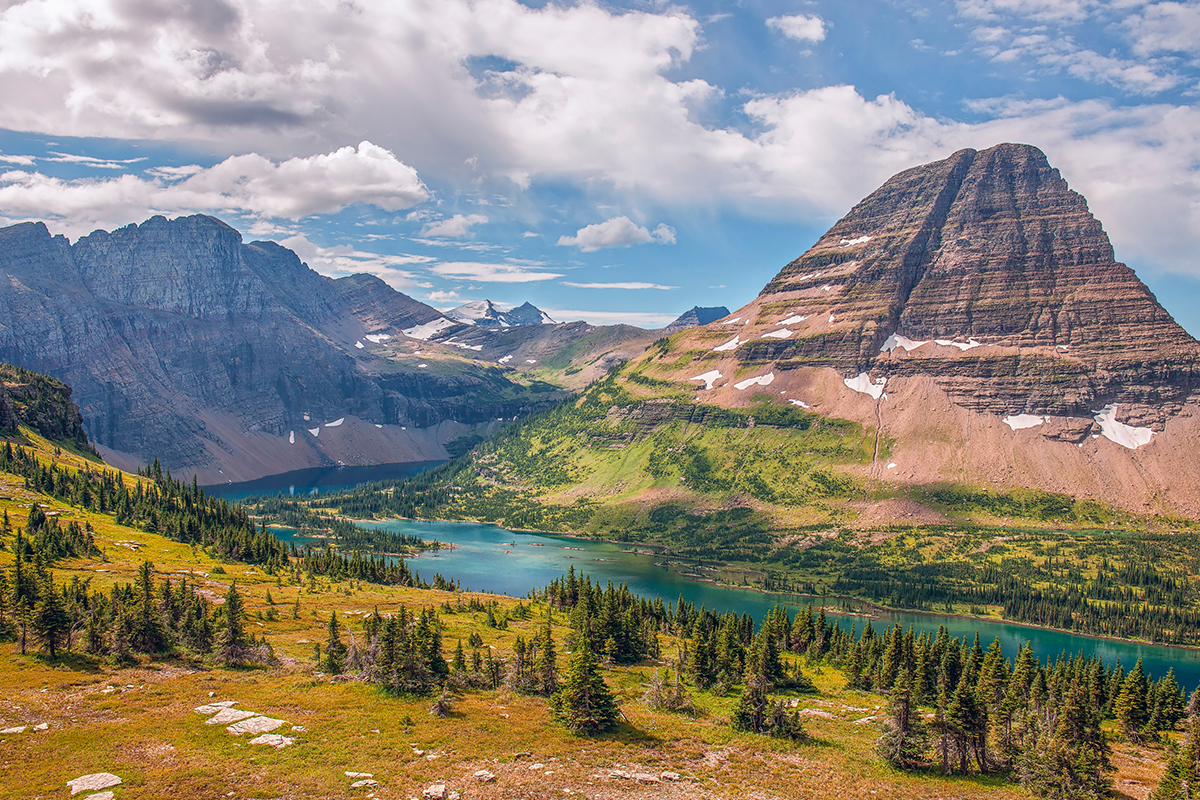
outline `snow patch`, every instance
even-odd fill
[[[382,424],[374,424],[374,427],[378,428],[376,429],[380,429],[383,427]]]
[[[526,359],[525,363],[530,364],[534,364],[538,363],[536,359]]]
[[[1006,424],[1014,431],[1033,427],[1041,425],[1048,421],[1048,417],[1028,414],[1020,414],[1003,417],[1002,421]]]
[[[831,313],[828,319],[828,323],[833,323],[835,320],[835,315]]]
[[[800,407],[805,409],[809,409],[810,407],[808,404],[801,400],[795,399],[789,399],[789,404]]]
[[[379,344],[389,340],[393,337],[389,334],[371,334],[364,337],[369,341],[375,344]]]
[[[897,333],[892,333],[880,348],[881,352],[890,352],[898,348],[902,348],[907,352],[918,348],[928,343],[928,340],[920,341],[915,341]]]
[[[886,469],[893,469],[897,468],[897,464],[893,462],[887,465]]]
[[[843,381],[846,386],[854,391],[870,395],[874,399],[879,400],[882,395],[887,381],[887,377],[881,377],[873,383],[868,374],[864,372],[853,378],[847,378]]]
[[[455,341],[452,339],[447,339],[443,344],[455,346],[466,350],[481,351],[483,346],[481,345],[471,345],[464,343]]]
[[[295,443],[295,434],[294,430],[290,432],[289,439],[289,443],[294,445]]]
[[[744,390],[750,386],[759,385],[766,386],[771,384],[775,377],[773,372],[765,375],[747,379],[734,384],[735,389]]]
[[[865,243],[871,240],[872,237],[868,235],[864,235],[848,239],[844,238],[840,240],[840,246],[847,247]]]
[[[785,325],[797,324],[809,318],[809,316],[803,315],[794,315],[775,324],[787,326]]]
[[[1095,413],[1094,419],[1101,425],[1101,435],[1122,446],[1131,449],[1135,449],[1150,442],[1153,434],[1153,430],[1145,427],[1135,427],[1120,422],[1115,419],[1118,404],[1113,403],[1106,406],[1101,410]]]
[[[792,331],[787,329],[782,329],[764,334],[761,338],[766,338],[787,339],[792,333]]]
[[[723,375],[717,370],[713,370],[694,377],[688,380],[697,381],[701,381],[705,382],[704,390],[711,390],[716,380],[720,379]]]
[[[827,284],[821,287],[822,290],[828,292],[832,290],[832,286]]]
[[[498,360],[498,363],[504,364],[509,362],[513,358],[512,354],[504,356]]]
[[[329,428],[341,426],[343,423],[345,418],[343,417],[331,422],[325,423],[325,427]]]
[[[302,417],[304,421],[310,421],[310,414],[306,413],[305,412],[302,416]]]
[[[713,348],[713,352],[724,352],[736,349],[742,342],[738,336],[735,336],[734,338],[723,344]]]
[[[724,325],[730,325],[735,324],[742,321],[741,317],[736,318],[719,323],[719,324]]]
[[[946,339],[934,339],[935,343],[942,346],[949,346],[954,347],[962,351],[966,351],[979,346],[983,346],[983,343],[978,342],[972,338],[969,338],[968,342],[964,343]]]
[[[1057,349],[1063,350],[1065,353],[1065,351],[1069,351],[1069,345],[1056,345]]]
[[[356,341],[354,346],[358,349],[364,349],[365,346],[363,345],[361,341]]]
[[[307,429],[310,434],[315,437],[319,437],[320,427],[316,427],[318,428]]]
[[[428,368],[428,364],[424,363],[420,363],[419,365],[418,363],[418,369],[419,368],[423,369]]]
[[[421,340],[427,340],[441,331],[449,327],[453,327],[456,323],[444,317],[442,317],[430,322],[403,330],[404,335],[410,338]]]

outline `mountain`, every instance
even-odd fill
[[[307,268],[291,251],[272,242],[243,243],[239,233],[215,218],[199,215],[169,221],[161,216],[111,232],[98,231],[71,244],[39,223],[24,223],[0,230],[0,358],[57,377],[73,387],[87,429],[108,460],[129,469],[158,457],[177,474],[198,476],[202,483],[247,479],[310,466],[445,459],[445,443],[546,406],[559,395],[546,384],[512,381],[504,368],[405,338],[403,330],[448,321],[436,310],[394,291],[375,276],[357,275],[332,281]]]
[[[1200,372],[1200,344],[1177,325],[1130,268],[1116,261],[1103,227],[1037,148],[1004,144],[903,171],[855,206],[810,248],[782,269],[752,302],[718,320],[662,338],[589,390],[567,411],[553,411],[510,430],[447,478],[469,497],[488,486],[487,518],[530,526],[678,542],[711,535],[727,543],[704,557],[723,558],[728,547],[751,553],[774,535],[808,537],[813,526],[946,524],[975,514],[1069,524],[1126,524],[1124,515],[1200,518]],[[742,529],[716,519],[742,508]],[[447,516],[475,508],[451,497]],[[554,452],[553,469],[534,455]]]
[[[456,322],[486,328],[503,328],[530,325],[557,324],[551,317],[528,302],[510,310],[503,310],[489,300],[471,302],[445,312],[446,317]]]
[[[681,315],[661,330],[665,332],[672,333],[688,328],[706,325],[729,315],[729,311],[725,306],[711,307],[704,307],[694,306],[693,308]]]

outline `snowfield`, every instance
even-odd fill
[[[856,392],[870,395],[873,399],[878,400],[883,394],[884,388],[887,382],[887,377],[882,377],[874,382],[871,381],[869,374],[864,372],[853,378],[847,378],[843,381],[846,386]]]
[[[711,390],[716,380],[720,379],[723,375],[717,370],[712,370],[690,379],[689,380],[695,381],[701,381],[705,382],[704,390]]]
[[[735,389],[740,390],[744,390],[752,386],[757,385],[766,386],[771,384],[775,377],[773,372],[765,375],[747,379],[734,384]]]
[[[902,348],[907,352],[914,350],[928,343],[928,340],[922,341],[915,341],[897,333],[892,333],[880,348],[881,352],[890,352],[898,348]]]
[[[1006,424],[1014,431],[1025,429],[1041,425],[1048,421],[1048,417],[1021,413],[1023,414],[1005,416],[1001,421]]]
[[[1113,403],[1095,413],[1094,420],[1101,425],[1102,436],[1126,448],[1135,449],[1150,442],[1154,432],[1151,428],[1130,426],[1115,419],[1118,404]]]

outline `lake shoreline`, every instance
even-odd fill
[[[707,584],[721,588],[755,592],[765,596],[840,599],[858,603],[870,609],[889,613],[912,614],[929,617],[943,617],[961,620],[1009,625],[1040,631],[1076,636],[1100,641],[1165,648],[1187,652],[1200,653],[1200,646],[1196,646],[1162,643],[1083,632],[1007,619],[950,612],[941,612],[892,607],[849,595],[808,595],[790,592],[780,592],[747,585],[743,586],[721,583],[712,579],[694,578],[676,570],[676,574],[690,582]],[[512,532],[610,544],[616,547],[630,546],[635,543],[593,538],[573,533],[506,527],[496,522],[462,519],[456,520],[395,517],[371,520],[340,517],[354,523],[421,522],[435,523],[444,522],[481,525]],[[739,568],[727,562],[700,562],[696,563],[722,567]],[[668,549],[663,545],[637,543],[636,546],[663,550]],[[857,616],[872,619],[866,615],[844,611],[836,612],[846,616]]]

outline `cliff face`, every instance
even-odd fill
[[[83,449],[91,451],[83,425],[83,419],[79,407],[71,401],[72,389],[56,379],[8,364],[0,363],[0,434],[17,437],[20,425],[27,425],[51,441],[70,442]]]
[[[778,362],[781,367],[818,364],[831,366],[849,376],[865,371],[884,377],[930,375],[961,406],[990,412],[1079,415],[1116,401],[1139,420],[1160,427],[1200,388],[1197,343],[1177,324],[1127,266],[1115,261],[1111,244],[1081,195],[1074,193],[1037,148],[1006,143],[983,151],[963,150],[942,161],[901,172],[853,208],[803,255],[785,267],[746,311],[757,325],[789,320],[789,339],[760,338],[736,350],[743,363]],[[888,341],[892,334],[927,345],[909,350]]]
[[[310,270],[290,251],[272,243],[243,244],[237,231],[210,217],[195,216],[169,221],[159,217],[109,233],[99,231],[71,245],[62,237],[52,237],[43,224],[22,224],[0,230],[0,358],[54,375],[72,386],[94,441],[124,455],[124,466],[158,457],[178,474],[197,472],[206,480],[236,479],[335,462],[372,463],[444,457],[443,440],[467,427],[527,413],[547,404],[552,394],[536,394],[508,380],[499,369],[463,361],[430,369],[392,358],[365,338],[402,339],[402,329],[437,319],[440,312],[394,291],[373,275],[331,280]],[[407,444],[403,430],[446,425],[446,432]],[[347,417],[358,424],[327,432],[321,440],[321,424]]]

